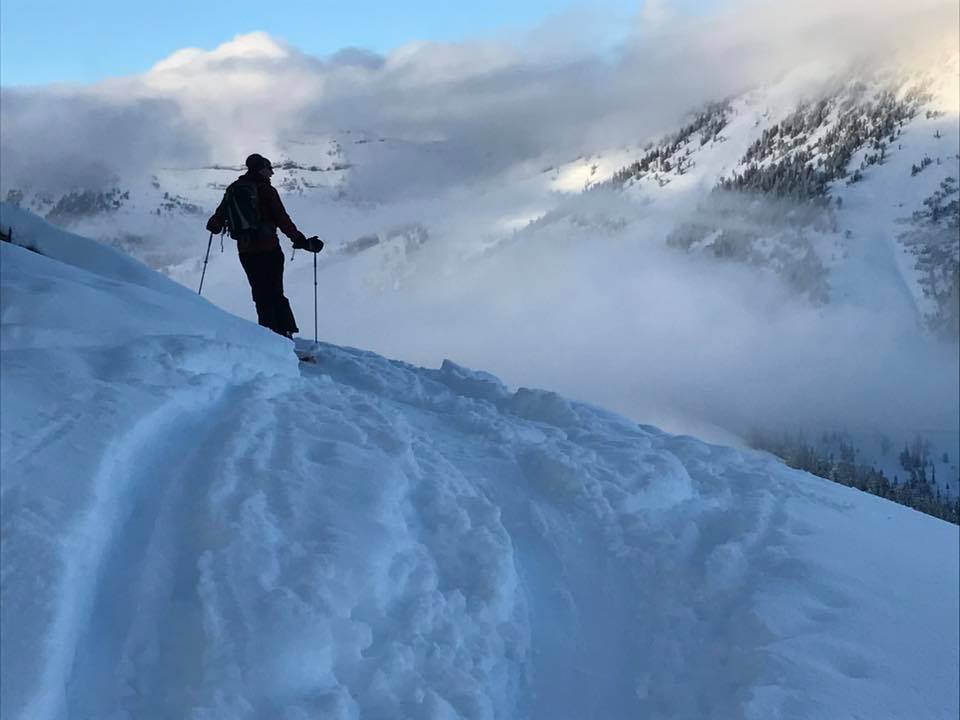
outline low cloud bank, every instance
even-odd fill
[[[451,224],[465,228],[464,234],[433,236],[420,247],[404,246],[401,240],[347,263],[332,264],[320,281],[330,310],[321,310],[321,324],[327,339],[371,348],[425,365],[436,365],[444,358],[495,372],[512,384],[546,387],[676,431],[696,433],[721,440],[718,428],[745,436],[755,429],[808,428],[885,432],[899,438],[910,428],[955,431],[960,393],[956,350],[919,331],[909,297],[896,293],[871,307],[841,301],[819,306],[795,292],[776,273],[667,247],[664,240],[677,225],[677,211],[693,213],[696,197],[667,211],[633,201],[613,192],[595,192],[566,203],[507,242],[467,259],[462,256],[480,240],[469,235],[472,210],[460,209]],[[312,277],[291,275],[295,305],[304,311],[312,305]],[[457,207],[456,198],[448,197],[447,207]]]

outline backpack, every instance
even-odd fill
[[[236,181],[226,188],[223,203],[225,214],[225,225],[231,237],[236,240],[245,239],[261,227],[262,221],[260,213],[257,184],[250,182]]]

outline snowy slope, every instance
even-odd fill
[[[289,342],[232,316],[137,264],[5,206],[2,223],[18,227],[16,240],[42,253],[0,243],[2,298],[2,542],[0,713],[5,718],[664,718],[956,718],[960,664],[958,527],[786,468],[770,456],[673,436],[545,391],[507,388],[494,377],[446,362],[438,369],[419,368],[358,350],[327,345],[312,348],[317,363],[297,363]]]

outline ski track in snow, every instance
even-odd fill
[[[451,708],[461,717],[496,717],[498,709],[547,690],[553,698],[538,708],[536,717],[614,717],[632,705],[654,717],[741,716],[747,690],[762,673],[761,646],[769,638],[752,612],[750,575],[762,564],[777,506],[762,468],[734,478],[745,486],[736,498],[700,483],[740,453],[698,459],[689,473],[672,449],[694,450],[700,444],[633,431],[617,444],[606,433],[571,441],[563,430],[541,422],[555,414],[573,424],[576,412],[554,395],[530,393],[520,411],[539,420],[528,438],[488,438],[505,449],[502,471],[490,477],[478,472],[492,448],[449,456],[433,413],[417,413],[424,426],[411,428],[399,412],[388,418],[367,391],[348,390],[341,409],[326,419],[302,412],[312,397],[260,397],[249,388],[233,390],[229,398],[186,409],[173,402],[142,421],[108,451],[96,482],[103,492],[80,533],[90,537],[90,558],[76,566],[53,637],[75,637],[72,668],[61,681],[58,662],[50,665],[39,698],[45,702],[62,683],[70,717],[144,716],[163,708],[168,717],[271,717],[359,712],[362,717],[391,717],[403,686],[463,687],[461,693],[422,702]],[[538,587],[543,564],[564,582],[548,598],[532,598],[520,589]],[[635,489],[618,481],[625,464],[636,461],[637,445],[644,450]],[[269,678],[279,697],[257,699],[244,692],[260,676]],[[328,504],[344,495],[342,514],[313,513],[310,497],[316,493]],[[724,681],[744,688],[739,696],[709,681],[720,665],[738,669]],[[331,577],[330,554],[358,576]],[[294,439],[304,426],[321,441],[305,449]],[[525,679],[522,661],[530,645],[541,649]],[[94,596],[91,609],[76,617],[78,597]],[[354,647],[349,657],[330,657],[330,645]],[[447,649],[436,659],[416,657],[430,646]],[[227,438],[226,453],[209,455],[218,438]],[[379,448],[382,462],[369,467],[369,447]],[[316,401],[333,389],[320,375]],[[650,471],[676,484],[647,484]],[[679,575],[670,569],[689,564],[698,571]],[[666,522],[651,522],[650,508],[665,514]],[[163,449],[183,448],[171,464]],[[678,596],[691,599],[686,609],[672,606]],[[56,716],[37,706],[27,716]],[[531,488],[544,504],[524,501]],[[418,628],[412,642],[397,631]],[[680,509],[695,498],[695,514]],[[337,620],[322,619],[318,606]],[[371,487],[357,489],[365,475]],[[656,577],[655,593],[645,584]],[[362,422],[343,423],[348,414]]]
[[[166,703],[162,694],[170,677],[186,677],[192,654],[186,641],[198,628],[189,626],[190,614],[183,599],[195,562],[189,542],[198,532],[195,507],[205,479],[210,473],[206,456],[227,428],[224,422],[209,422],[223,413],[228,418],[228,403],[241,393],[232,391],[226,400],[215,397],[224,391],[214,389],[201,405],[174,401],[140,423],[129,435],[121,437],[105,459],[97,484],[105,489],[106,499],[91,514],[91,522],[106,522],[111,531],[100,549],[99,569],[89,593],[93,600],[74,650],[72,669],[64,685],[71,717],[101,717],[105,709],[130,706],[130,717],[141,716]],[[176,447],[178,457],[166,455]]]
[[[62,606],[49,631],[55,645],[34,700],[22,718],[246,717],[467,717],[606,718],[636,712],[651,718],[746,717],[753,687],[773,682],[769,647],[775,638],[756,612],[758,588],[803,576],[804,567],[787,552],[786,488],[771,487],[772,460],[636,427],[599,413],[596,417],[550,393],[526,391],[490,402],[484,382],[474,398],[459,369],[449,365],[425,381],[411,367],[325,346],[316,368],[304,365],[304,382],[291,388],[287,380],[208,387],[168,402],[110,443],[96,476],[96,502],[66,545],[86,547],[63,580]],[[811,624],[827,625],[852,602],[840,588],[814,584],[793,600],[810,609]],[[836,672],[851,679],[874,675],[870,658],[836,647]],[[813,717],[810,702],[794,696],[792,717]]]

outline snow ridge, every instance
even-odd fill
[[[348,347],[300,344],[316,361],[298,365],[286,340],[224,314],[196,296],[103,277],[55,260],[70,238],[46,228],[42,255],[2,243],[2,544],[0,712],[9,718],[394,718],[796,718],[956,716],[960,662],[957,527],[787,468],[770,456],[674,436],[544,390],[507,388],[494,377],[447,362],[428,370]],[[72,343],[58,348],[51,340],[70,329]]]

